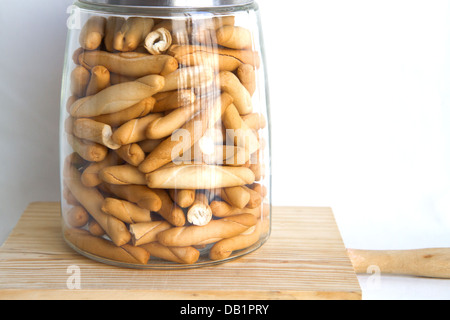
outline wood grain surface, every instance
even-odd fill
[[[111,299],[184,300],[260,300],[295,299],[360,300],[362,295],[358,280],[348,256],[332,212],[330,208],[284,207],[273,207],[272,235],[266,244],[254,252],[231,262],[203,268],[175,270],[149,270],[127,269],[106,265],[93,261],[74,252],[62,239],[59,203],[37,202],[29,205],[14,230],[0,249],[0,299],[6,300],[21,299],[98,299],[107,300]],[[71,268],[79,271],[79,288],[71,289]]]

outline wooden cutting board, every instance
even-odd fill
[[[273,207],[272,235],[268,242],[255,252],[231,262],[210,267],[178,270],[140,270],[119,268],[98,263],[77,254],[64,243],[61,232],[59,203],[39,203],[30,204],[5,243],[0,249],[0,299],[108,299],[184,300],[229,300],[346,299],[358,300],[363,297],[355,272],[349,259],[331,208],[283,207]],[[72,282],[74,274],[78,276],[79,282]]]

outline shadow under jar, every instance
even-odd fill
[[[94,260],[121,267],[166,269],[200,267],[229,261],[254,251],[268,240],[271,228],[271,188],[269,106],[259,11],[256,2],[246,0],[180,1],[85,0],[74,3],[70,17],[61,103],[60,159],[61,163],[61,203],[64,240],[77,252]]]

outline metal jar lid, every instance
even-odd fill
[[[108,6],[129,7],[154,8],[198,8],[221,7],[225,7],[240,6],[250,4],[254,2],[254,0],[79,0],[79,2],[89,4],[110,5]]]

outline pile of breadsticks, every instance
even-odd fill
[[[270,205],[267,200],[267,189],[264,185],[264,166],[263,155],[266,140],[262,134],[267,125],[265,117],[254,110],[253,97],[258,85],[257,77],[261,58],[255,47],[252,32],[235,24],[234,16],[205,18],[161,19],[134,17],[130,18],[93,16],[84,24],[79,37],[80,46],[73,54],[74,65],[68,83],[69,98],[64,116],[64,135],[67,139],[65,162],[63,168],[63,195],[67,208],[63,215],[65,222],[65,239],[79,250],[104,259],[132,264],[148,264],[151,257],[181,264],[195,264],[205,254],[211,261],[224,260],[237,251],[251,247],[268,237],[270,226]],[[262,113],[266,106],[260,106]]]

